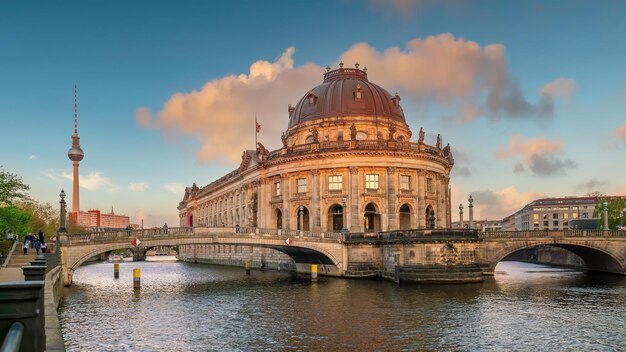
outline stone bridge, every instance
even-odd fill
[[[554,246],[566,249],[580,256],[585,261],[587,270],[614,273],[622,275],[626,274],[626,231],[576,230],[479,233],[475,230],[451,229],[437,229],[400,230],[377,233],[331,233],[304,231],[251,228],[198,227],[181,227],[79,234],[58,234],[65,285],[71,284],[73,272],[87,259],[112,250],[130,248],[140,257],[151,247],[199,244],[238,245],[271,248],[285,253],[294,260],[298,272],[310,273],[310,264],[321,264],[325,266],[324,275],[344,277],[382,277],[397,280],[426,282],[433,281],[456,282],[471,282],[482,281],[482,275],[493,275],[495,266],[508,255],[520,250],[541,246]],[[141,241],[139,248],[134,248],[132,242],[135,238]]]
[[[192,227],[182,227],[178,228],[163,228],[136,230],[124,230],[94,233],[72,234],[59,234],[59,243],[61,250],[61,264],[63,268],[65,285],[71,285],[73,272],[88,259],[103,253],[118,249],[132,249],[136,257],[142,258],[150,248],[158,246],[171,246],[197,244],[241,245],[271,248],[282,252],[290,256],[294,261],[299,272],[310,272],[310,264],[324,264],[328,275],[341,276],[345,264],[341,241],[342,235],[337,233],[252,228]],[[132,242],[136,239],[140,239],[139,247],[135,248]],[[286,243],[287,239],[291,240],[290,244]]]

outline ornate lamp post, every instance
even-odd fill
[[[469,204],[468,206],[469,210],[469,228],[472,229],[473,229],[474,226],[473,221],[473,197],[470,195],[468,200]]]
[[[603,202],[603,207],[604,225],[604,230],[609,230],[608,213],[608,203],[605,199]]]
[[[459,206],[460,225],[461,230],[462,229],[464,228],[463,221],[463,207],[461,203]]]
[[[61,199],[59,203],[60,203],[60,226],[58,230],[59,233],[63,232],[67,232],[66,227],[66,203],[64,199],[66,196],[64,192],[64,190],[63,189],[59,195]]]
[[[346,218],[347,220],[346,211],[346,198],[342,198],[342,226],[341,233],[347,233],[348,231],[348,230],[346,226]]]

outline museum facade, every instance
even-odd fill
[[[411,141],[413,135],[405,119],[398,94],[392,95],[386,90],[368,80],[366,68],[344,68],[342,63],[338,69],[326,68],[323,83],[309,90],[295,106],[288,106],[289,123],[281,138],[282,148],[269,152],[260,142],[256,150],[244,151],[238,168],[217,180],[201,187],[195,184],[185,189],[184,198],[178,205],[180,226],[233,226],[332,232],[372,232],[399,229],[435,227],[448,229],[451,225],[450,188],[450,172],[454,162],[449,145],[442,147],[441,136],[426,139],[426,134],[421,128],[415,141]]]

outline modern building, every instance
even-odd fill
[[[269,151],[260,142],[257,149],[243,152],[241,164],[237,169],[202,187],[195,184],[186,188],[183,198],[178,207],[181,226],[242,226],[336,232],[342,231],[363,232],[398,229],[434,227],[451,227],[450,196],[450,172],[454,162],[449,144],[444,147],[440,135],[427,135],[421,128],[416,139],[406,121],[400,97],[369,81],[366,68],[344,68],[342,62],[337,70],[327,67],[322,84],[307,91],[296,105],[287,108],[289,119],[280,149]]]
[[[473,220],[473,228],[476,229],[480,232],[493,232],[502,230],[502,225],[500,220],[489,220],[486,219],[482,220]],[[460,221],[453,221],[451,228],[461,228],[461,224]],[[462,228],[469,228],[469,220],[464,219]]]
[[[570,228],[570,221],[578,219],[591,219],[598,201],[596,197],[564,197],[560,198],[545,198],[532,201],[520,210],[505,219],[508,224],[514,223],[514,230],[519,230],[523,231],[532,230],[561,230]]]
[[[130,221],[129,216],[125,215],[115,214],[112,208],[110,213],[103,213],[99,210],[90,210],[86,212],[82,211],[70,213],[70,220],[79,225],[85,227],[92,227],[112,229],[124,229],[130,225]]]

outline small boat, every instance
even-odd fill
[[[178,261],[178,259],[176,255],[176,251],[172,250],[168,251],[156,250],[151,250],[146,253],[145,261],[156,262],[174,262]]]
[[[108,258],[108,261],[112,263],[118,263],[123,261],[123,256],[118,254],[110,254]]]

